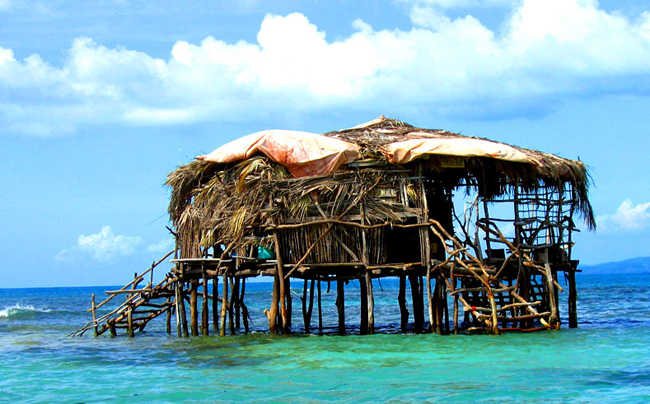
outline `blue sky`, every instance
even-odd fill
[[[176,167],[235,138],[262,129],[277,128],[321,132],[352,126],[383,114],[422,127],[441,128],[585,160],[595,181],[591,196],[600,230],[578,234],[575,254],[586,265],[650,255],[650,210],[648,126],[650,113],[650,1],[536,0],[506,1],[501,0],[271,1],[257,0],[210,2],[104,0],[94,2],[0,0],[0,172],[2,287],[61,286],[122,284],[168,250],[165,175]]]

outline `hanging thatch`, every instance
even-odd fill
[[[416,198],[417,192],[408,192],[411,184],[405,180],[405,171],[416,161],[425,161],[425,177],[445,183],[450,189],[463,184],[476,188],[482,196],[491,198],[509,194],[515,185],[531,189],[541,186],[564,190],[569,184],[574,193],[578,208],[590,229],[596,225],[588,198],[589,177],[584,163],[541,152],[444,131],[416,128],[400,121],[382,118],[354,128],[318,135],[339,140],[347,147],[344,158],[327,158],[331,172],[297,178],[293,173],[314,172],[314,164],[305,172],[303,161],[299,171],[268,151],[270,147],[249,148],[250,155],[244,151],[235,158],[210,160],[210,155],[197,159],[169,174],[166,183],[172,189],[169,214],[183,241],[183,256],[190,257],[199,254],[198,248],[235,242],[239,245],[246,245],[246,238],[252,235],[244,230],[266,225],[300,222],[310,217],[326,216],[332,218],[357,215],[362,205],[369,222],[397,223],[409,216],[408,203],[397,203],[383,194],[395,184],[402,183],[407,192],[397,198]],[[265,243],[263,233],[250,244]],[[284,150],[283,158],[291,154]]]

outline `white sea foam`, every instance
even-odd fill
[[[35,312],[40,313],[47,313],[51,311],[50,309],[36,308],[31,305],[23,305],[18,303],[11,306],[7,307],[3,309],[0,309],[0,318],[7,318],[23,313]]]

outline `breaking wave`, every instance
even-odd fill
[[[36,313],[48,313],[52,311],[49,309],[36,308],[31,305],[22,305],[18,303],[12,306],[7,307],[3,309],[0,309],[0,319],[5,318],[12,318],[19,317]]]

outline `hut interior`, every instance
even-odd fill
[[[167,332],[175,315],[178,335],[238,332],[242,326],[248,331],[248,309],[244,301],[246,281],[251,277],[266,276],[273,278],[273,293],[266,314],[270,333],[291,333],[292,323],[292,297],[288,292],[291,279],[303,281],[302,315],[305,332],[310,332],[315,294],[318,302],[318,330],[322,331],[321,282],[336,283],[339,334],[346,334],[345,287],[351,279],[360,282],[360,334],[375,333],[374,281],[388,276],[399,279],[398,305],[401,330],[440,333],[526,331],[560,328],[559,274],[563,273],[568,287],[568,327],[577,327],[576,261],[572,258],[574,216],[581,216],[590,230],[596,225],[588,197],[589,177],[584,163],[537,151],[444,131],[418,128],[384,116],[356,127],[322,134],[286,131],[265,131],[240,138],[169,173],[166,184],[172,189],[169,212],[176,241],[172,270],[155,286],[152,273],[158,262],[150,267],[151,282],[141,290],[136,287],[150,272],[143,273],[119,291],[109,291],[109,299],[124,293],[127,301],[108,314],[97,318],[93,295],[92,306],[93,320],[74,334],[79,335],[92,328],[98,334],[124,327],[130,336],[160,314],[167,313]],[[406,305],[406,280],[411,290],[412,321]]]

